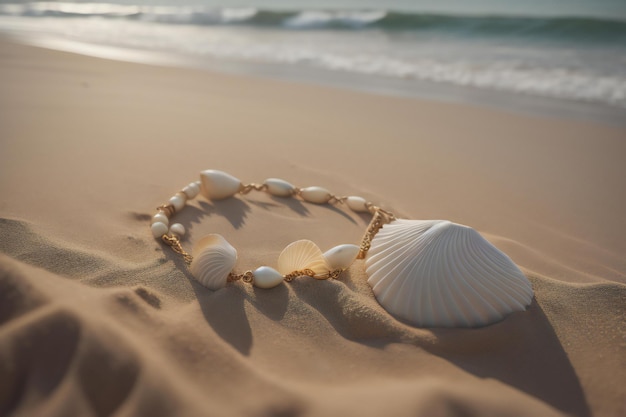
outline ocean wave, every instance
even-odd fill
[[[0,5],[0,15],[35,17],[91,17],[135,20],[171,24],[210,25],[245,25],[297,30],[333,29],[344,30],[360,30],[375,29],[387,31],[433,31],[471,35],[540,37],[597,40],[626,41],[626,21],[583,17],[546,17],[455,15],[415,13],[386,10],[305,10],[283,11],[249,8],[215,8],[184,6],[141,6],[98,3],[32,2],[32,3]]]
[[[40,2],[15,5],[0,4],[0,30],[51,35],[87,43],[142,50],[164,51],[205,60],[214,58],[239,62],[264,63],[281,66],[281,71],[297,70],[306,67],[352,74],[363,74],[396,79],[424,81],[607,104],[626,109],[626,22],[588,19],[560,18],[547,19],[514,17],[467,17],[402,13],[383,10],[357,11],[274,11],[249,8],[148,7],[97,3]],[[578,40],[572,34],[566,42],[502,41],[502,33],[543,33],[553,37],[582,32]],[[388,36],[392,30],[459,32],[459,36]],[[608,41],[585,43],[583,37],[607,37]],[[332,27],[339,30],[318,30]]]
[[[287,49],[248,48],[244,50],[217,45],[206,45],[203,53],[218,58],[249,60],[279,64],[304,65],[327,70],[349,73],[398,78],[408,81],[415,80],[456,85],[466,87],[513,92],[579,101],[603,103],[626,109],[626,75],[601,75],[581,70],[566,70],[562,68],[532,67],[516,62],[500,62],[484,63],[480,65],[462,60],[437,60],[428,58],[415,60],[398,59],[390,56],[361,54],[349,55],[317,50]]]

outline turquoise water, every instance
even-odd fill
[[[174,56],[274,66],[281,72],[295,74],[314,71],[346,77],[375,77],[375,83],[414,82],[416,91],[423,82],[511,94],[552,98],[626,109],[626,0],[543,0],[509,1],[503,0],[443,1],[397,0],[384,2],[371,0],[351,1],[214,0],[158,1],[121,0],[107,3],[41,2],[0,2],[0,31],[16,34],[33,34],[94,44],[168,53]]]

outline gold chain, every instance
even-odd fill
[[[193,257],[183,249],[179,239],[177,236],[173,236],[163,235],[162,239],[167,245],[171,247],[173,251],[183,256],[184,259],[187,264],[191,264]]]
[[[385,223],[389,223],[390,221],[395,220],[395,216],[392,213],[375,206],[368,207],[373,214],[372,219],[366,230],[366,232],[361,242],[360,249],[356,259],[364,259],[371,246],[372,240]]]
[[[303,276],[315,277],[315,273],[313,270],[309,269],[306,269],[302,270],[294,271],[284,276],[284,280],[287,282],[291,282],[294,279],[298,277]]]
[[[260,184],[250,183],[252,184],[242,185],[239,191],[242,194],[247,194],[251,191],[253,190],[258,191],[264,191],[268,188],[266,184]]]
[[[336,269],[338,270],[328,271],[327,273],[320,275],[315,275],[312,277],[319,280],[336,279],[340,276],[339,275],[345,270],[340,269]]]
[[[249,270],[241,274],[229,273],[227,280],[229,282],[240,280],[247,283],[252,283],[254,278],[253,272]]]

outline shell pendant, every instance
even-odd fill
[[[305,273],[303,272],[309,270],[313,272],[312,277],[319,279],[326,279],[331,277],[338,272],[346,270],[354,261],[359,251],[359,247],[355,245],[345,244],[337,246],[323,253],[315,243],[309,240],[299,240],[288,245],[281,253],[278,260],[278,271],[286,276],[298,272]]]
[[[193,260],[190,267],[193,276],[203,285],[212,290],[217,290],[224,287],[228,281],[228,276],[233,269],[237,259],[237,250],[231,245],[219,234],[210,234],[199,240],[193,247]]]
[[[510,258],[490,243],[472,228],[443,220],[425,221],[397,219],[383,226],[373,239],[366,258],[366,269],[368,280],[378,301],[389,312],[417,326],[450,327],[468,327],[483,326],[500,320],[510,313],[524,310],[531,303],[533,295],[532,285]]]

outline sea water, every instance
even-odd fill
[[[591,113],[596,109],[626,118],[626,0],[469,0],[443,1],[421,0],[295,0],[112,0],[100,3],[72,2],[19,2],[2,0],[0,4],[0,32],[76,41],[84,45],[111,47],[163,53],[183,63],[205,64],[212,68],[229,69],[391,93],[457,99],[484,100],[493,104],[514,102],[513,97],[531,102],[556,103],[582,104],[579,111]]]

